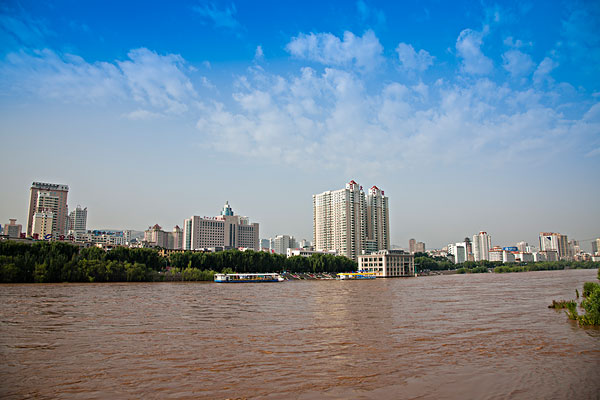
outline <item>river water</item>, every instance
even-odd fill
[[[555,299],[572,299],[585,281],[596,280],[596,269],[502,274],[458,275],[364,281],[291,281],[280,283],[242,284],[184,283],[0,285],[0,398],[75,398],[79,399],[152,398],[226,399],[230,398],[307,399],[600,399],[600,330],[579,328],[562,313],[546,307]]]

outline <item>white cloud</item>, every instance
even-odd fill
[[[550,156],[568,146],[574,136],[589,135],[590,127],[581,125],[575,120],[567,120],[552,106],[543,105],[548,93],[529,90],[518,91],[486,79],[460,84],[441,83],[429,86],[422,82],[411,87],[395,82],[389,82],[377,89],[368,88],[359,74],[328,67],[321,74],[310,68],[304,68],[297,74],[287,78],[256,70],[250,75],[243,77],[233,98],[236,104],[230,107],[220,103],[205,103],[197,125],[202,137],[202,145],[223,152],[309,168],[335,167],[345,171],[353,171],[358,145],[362,154],[377,155],[365,161],[368,170],[408,168],[430,164],[465,165],[481,162],[502,166],[521,160],[525,154],[528,160]]]
[[[518,50],[509,50],[502,55],[503,62],[503,66],[513,77],[517,77],[525,75],[529,73],[532,69],[534,65],[533,61],[529,55]]]
[[[533,79],[536,84],[541,84],[545,82],[554,82],[550,75],[551,71],[558,66],[558,63],[546,56],[540,63],[534,72]]]
[[[181,56],[170,54],[162,56],[146,48],[131,50],[128,54],[130,60],[117,62],[134,97],[139,102],[146,103],[170,113],[182,113],[188,109],[187,102],[197,96],[192,84],[184,71],[184,61]]]
[[[131,120],[150,120],[159,118],[163,116],[163,115],[158,113],[152,112],[148,110],[142,109],[138,109],[136,110],[126,114],[124,114],[124,117]]]
[[[533,44],[532,42],[528,42],[526,43],[520,40],[514,40],[513,36],[508,36],[510,37],[505,38],[503,42],[506,46],[513,48],[520,48],[528,46],[532,46]]]
[[[307,34],[301,33],[287,44],[286,49],[290,54],[298,58],[313,61],[332,66],[345,66],[354,65],[360,69],[365,70],[372,70],[383,62],[382,52],[383,48],[373,31],[367,30],[362,37],[356,36],[351,32],[344,32],[342,40],[330,33]]]
[[[401,63],[404,68],[409,70],[424,71],[430,66],[433,65],[433,61],[434,57],[432,56],[426,51],[422,49],[417,53],[414,49],[412,45],[404,43],[399,43],[396,49]]]
[[[256,48],[254,58],[255,61],[259,61],[264,59],[264,53],[261,45],[258,45]]]
[[[7,91],[12,91],[16,94],[33,93],[41,97],[55,99],[65,102],[102,102],[109,98],[114,99],[123,99],[126,95],[126,86],[121,72],[118,67],[113,64],[104,62],[88,63],[80,57],[68,54],[60,55],[48,49],[26,52],[10,53],[0,67],[1,75],[0,82]]]
[[[58,99],[63,102],[99,102],[126,101],[131,98],[144,107],[154,107],[156,112],[181,113],[188,109],[188,105],[197,95],[186,73],[185,62],[179,55],[161,55],[144,48],[131,50],[128,54],[129,59],[112,63],[103,62],[89,63],[79,56],[68,54],[61,55],[50,50],[23,51],[8,54],[5,61],[0,65],[0,85],[7,90],[19,95],[31,93],[44,98]]]
[[[465,29],[460,34],[456,43],[456,48],[460,57],[463,59],[461,66],[462,71],[469,74],[480,75],[485,75],[491,73],[493,66],[492,61],[483,54],[481,50],[483,34],[479,32],[469,29]]]

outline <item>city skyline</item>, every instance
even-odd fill
[[[87,225],[91,228],[144,230],[148,225],[177,226],[191,215],[212,215],[226,201],[261,225],[261,238],[287,234],[300,238],[312,238],[311,196],[351,181],[376,183],[390,198],[390,243],[407,248],[409,238],[417,238],[435,249],[485,230],[491,234],[494,244],[536,243],[539,232],[559,232],[581,243],[587,251],[600,223],[596,202],[600,195],[595,176],[600,168],[600,47],[597,37],[599,6],[594,3],[531,2],[526,6],[505,2],[491,4],[460,2],[446,5],[427,2],[392,4],[370,1],[278,5],[253,2],[185,2],[166,7],[150,3],[43,3],[27,1],[5,3],[0,10],[0,138],[9,168],[0,178],[3,189],[0,224],[12,218],[27,226],[27,190],[34,181],[69,185],[69,205],[81,204],[89,210]]]

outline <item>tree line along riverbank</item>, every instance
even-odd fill
[[[357,270],[357,263],[343,256],[335,256],[327,254],[315,254],[310,257],[295,256],[287,258],[283,255],[264,252],[229,250],[215,253],[193,252],[174,253],[165,258],[155,249],[145,249],[117,247],[108,252],[96,247],[83,248],[66,242],[41,242],[25,243],[8,240],[0,241],[0,283],[94,282],[187,281],[211,281],[216,273],[261,273],[286,271],[293,274],[304,274],[309,277],[316,274],[333,274]],[[575,262],[565,261],[504,265],[500,263],[487,261],[467,262],[457,265],[443,258],[433,258],[424,253],[416,253],[415,258],[415,271],[420,274],[448,270],[453,270],[457,273],[512,272],[567,269],[572,268],[600,268],[600,262]]]
[[[42,242],[24,243],[8,240],[0,241],[0,283],[95,282],[188,281],[212,281],[215,273],[260,273],[284,271],[309,274],[349,272],[357,269],[357,263],[345,257],[326,254],[315,254],[310,257],[295,256],[288,258],[282,255],[263,252],[230,250],[215,253],[193,252],[174,253],[163,258],[156,249],[145,249],[116,247],[109,251],[94,247],[83,248],[66,242]]]
[[[425,253],[415,253],[415,269],[417,273],[422,274],[432,273],[444,271],[455,271],[460,274],[469,273],[486,273],[491,271],[497,273],[521,272],[551,270],[576,269],[595,269],[600,268],[600,262],[586,261],[572,261],[524,262],[505,264],[501,262],[484,260],[476,262],[472,261],[456,264],[443,257],[432,257]]]

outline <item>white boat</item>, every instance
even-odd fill
[[[235,283],[258,282],[258,283],[265,282],[280,282],[285,280],[277,273],[245,273],[223,274],[218,273],[214,275],[214,281],[218,283]]]
[[[340,280],[348,280],[369,279],[376,279],[376,273],[372,272],[367,272],[357,271],[359,272],[339,273],[337,275],[337,279]]]

